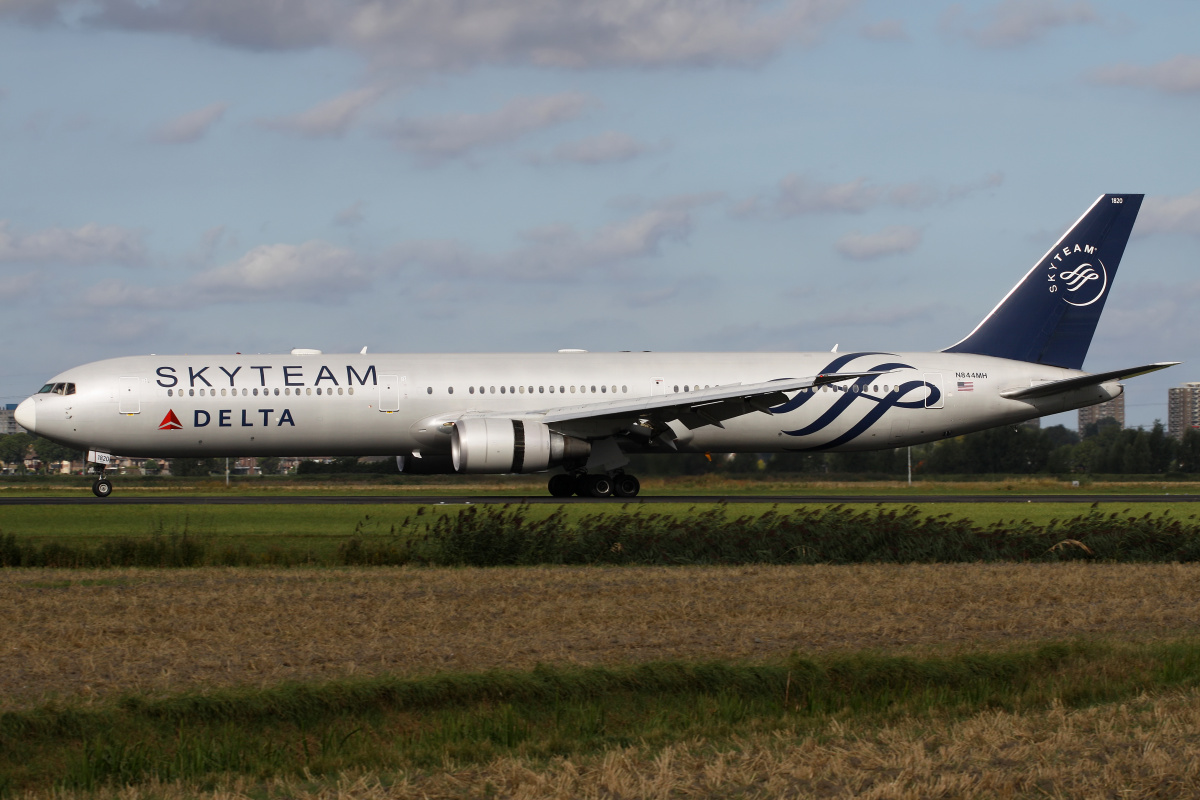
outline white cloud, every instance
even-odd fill
[[[1173,94],[1183,94],[1200,92],[1200,56],[1181,55],[1154,65],[1146,66],[1122,63],[1093,70],[1089,75],[1090,80],[1095,83],[1104,85],[1146,87]]]
[[[365,288],[369,284],[370,272],[352,252],[320,241],[311,241],[300,245],[276,244],[256,247],[235,262],[201,273],[189,282],[190,287],[212,301],[243,302],[248,300],[277,299],[322,301]]]
[[[461,157],[479,148],[510,142],[538,130],[566,122],[579,116],[594,101],[579,93],[564,93],[550,96],[515,98],[497,111],[474,114],[454,114],[420,119],[412,118],[403,119],[385,129],[384,134],[399,149],[413,154],[426,163],[435,163],[452,158]]]
[[[890,226],[876,233],[868,234],[854,232],[841,237],[836,244],[836,249],[845,256],[858,260],[868,260],[890,255],[912,252],[920,243],[922,236],[920,229],[908,226]]]
[[[38,277],[36,273],[25,273],[27,274],[8,276],[0,275],[0,300],[12,300],[22,297],[31,293],[38,283]]]
[[[1136,234],[1177,233],[1200,236],[1200,190],[1187,195],[1177,196],[1150,196],[1146,197],[1140,210],[1135,227]]]
[[[365,220],[364,207],[363,201],[359,200],[336,214],[334,218],[334,222],[335,226],[352,228],[360,224]]]
[[[344,93],[298,114],[283,117],[261,120],[259,124],[263,127],[312,138],[331,138],[343,136],[349,129],[362,111],[379,100],[384,94],[383,90],[375,87],[366,87]]]
[[[215,103],[203,108],[183,114],[168,121],[158,128],[152,135],[152,141],[167,144],[182,144],[195,142],[204,137],[212,126],[222,118],[227,108],[226,103]]]
[[[143,264],[146,259],[145,248],[139,233],[115,226],[105,226],[89,223],[75,229],[49,228],[26,233],[14,232],[8,221],[0,221],[0,263],[55,264],[72,264],[85,265],[114,263],[132,266]]]
[[[233,262],[199,272],[182,284],[155,287],[137,286],[113,279],[100,282],[85,291],[86,302],[92,306],[149,309],[193,308],[214,304],[285,300],[325,303],[368,288],[373,271],[362,259],[350,251],[319,241],[311,241],[300,245],[278,244],[258,246]]]
[[[548,157],[536,156],[530,160],[534,163],[571,163],[591,165],[622,162],[631,160],[650,151],[651,147],[622,132],[614,131],[607,131],[596,135],[579,140],[558,145]]]
[[[906,41],[910,38],[902,21],[895,19],[887,19],[865,24],[860,27],[860,33],[864,38],[875,41]]]
[[[685,240],[690,233],[692,223],[690,211],[682,208],[663,207],[651,209],[601,228],[590,235],[584,235],[571,226],[551,225],[527,231],[522,235],[524,244],[500,256],[480,254],[449,241],[421,241],[407,243],[395,249],[393,257],[401,263],[416,266],[439,276],[473,277],[523,281],[586,282],[597,276],[610,276],[613,270],[632,269],[636,262],[657,255],[665,242]]]
[[[1097,22],[1099,18],[1091,4],[1085,0],[1002,0],[988,11],[968,15],[960,4],[952,5],[943,17],[942,28],[947,35],[967,38],[981,46],[993,48],[1012,48],[1032,43],[1056,28]]]
[[[459,71],[485,65],[518,65],[576,69],[760,63],[791,43],[813,41],[857,0],[626,0],[456,0],[377,0],[359,3],[336,3],[325,0],[274,0],[268,3],[239,0],[160,0],[151,4],[133,0],[95,0],[82,7],[74,0],[7,0],[0,14],[31,22],[46,23],[69,15],[86,25],[186,35],[256,51],[338,46],[358,51],[373,64],[413,72]]]
[[[998,186],[1003,182],[1003,173],[992,173],[976,181],[943,187],[921,182],[912,182],[900,184],[875,184],[862,177],[844,183],[826,183],[795,175],[789,175],[782,179],[773,192],[761,194],[739,204],[734,210],[735,216],[765,216],[777,218],[788,218],[811,214],[846,213],[862,213],[882,205],[919,209],[959,199],[975,192]]]

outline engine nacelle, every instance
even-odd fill
[[[592,448],[588,442],[551,431],[544,423],[515,419],[478,417],[457,420],[451,438],[452,465],[459,473],[528,473],[541,471],[561,464],[586,460]]]

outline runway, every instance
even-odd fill
[[[939,504],[988,503],[1070,503],[1074,504],[1109,503],[1200,503],[1200,494],[1164,494],[1036,494],[912,495],[664,495],[641,496],[631,499],[495,495],[459,496],[369,495],[196,496],[186,495],[140,496],[111,496],[104,500],[90,496],[0,497],[0,506],[45,505],[290,505],[302,504],[323,505],[432,505],[533,504],[670,504],[703,505],[723,502],[733,504]]]

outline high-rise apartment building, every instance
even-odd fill
[[[1112,400],[1095,405],[1085,407],[1078,409],[1078,430],[1081,435],[1085,432],[1088,426],[1106,418],[1113,418],[1121,428],[1125,428],[1125,398],[1123,393]]]
[[[1200,382],[1189,382],[1177,387],[1169,388],[1168,393],[1168,433],[1177,438],[1182,438],[1184,430],[1200,428]]]

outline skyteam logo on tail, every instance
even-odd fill
[[[1049,292],[1060,294],[1064,302],[1079,307],[1091,305],[1104,296],[1108,282],[1108,273],[1103,263],[1096,255],[1097,248],[1089,244],[1076,244],[1060,247],[1047,261]]]

